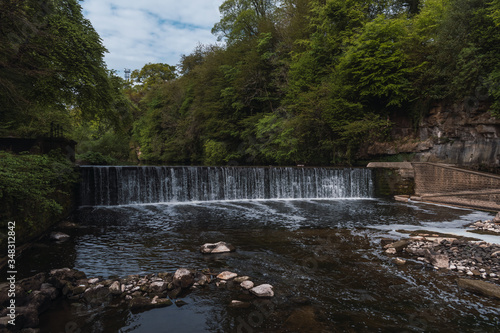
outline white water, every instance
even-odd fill
[[[112,166],[114,167],[82,167],[81,206],[103,206],[157,203],[173,203],[242,200],[277,199],[324,199],[371,198],[373,194],[372,170],[364,169],[301,168],[282,167],[278,168],[235,167],[130,167]]]

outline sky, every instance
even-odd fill
[[[124,68],[135,69],[141,69],[146,63],[166,63],[174,66],[179,64],[182,54],[191,54],[198,44],[217,44],[217,37],[211,34],[211,28],[220,20],[219,7],[224,0],[86,0],[81,3],[84,16],[89,20],[102,39],[104,46],[110,51],[104,56],[108,69],[116,70],[118,75],[124,77]]]

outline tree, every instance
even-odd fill
[[[105,116],[112,103],[110,96],[111,91],[103,56],[106,50],[90,22],[83,17],[82,10],[77,0],[36,1],[32,0],[1,0],[0,8],[0,119],[15,128],[22,124],[29,123],[30,119],[43,118],[43,114],[49,110],[65,113],[68,107],[78,107],[85,117]],[[32,123],[31,131],[35,133],[46,130]]]
[[[144,65],[141,70],[134,70],[131,74],[131,79],[136,81],[142,83],[144,89],[147,89],[154,85],[157,85],[176,78],[177,77],[176,70],[175,66],[171,66],[167,64],[163,63],[149,63]]]
[[[213,26],[212,33],[217,34],[219,39],[226,39],[229,44],[243,40],[249,37],[256,36],[262,31],[261,27],[267,23],[272,25],[274,13],[277,7],[278,0],[225,0],[219,8],[222,17],[220,21]]]
[[[400,106],[411,98],[413,89],[409,77],[417,69],[409,66],[409,60],[404,48],[404,40],[408,33],[406,19],[388,19],[381,16],[366,24],[362,32],[351,47],[345,52],[340,61],[337,74],[345,77],[343,85],[351,85],[360,97],[369,99],[374,97],[378,99],[377,104],[383,106]]]

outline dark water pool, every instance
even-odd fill
[[[70,231],[72,239],[62,244],[40,243],[21,258],[24,276],[53,268],[72,267],[84,271],[88,277],[123,277],[133,274],[173,272],[180,267],[218,271],[228,270],[251,277],[255,283],[272,283],[276,295],[272,300],[254,301],[251,307],[244,309],[230,308],[231,301],[242,297],[239,290],[211,285],[203,289],[193,290],[182,299],[188,304],[181,307],[173,306],[135,314],[121,307],[92,310],[80,305],[61,302],[41,317],[42,332],[151,332],[499,332],[500,302],[470,294],[457,288],[455,275],[449,272],[437,272],[413,261],[404,266],[397,266],[380,250],[380,237],[397,237],[397,229],[421,229],[462,233],[465,224],[490,217],[489,213],[414,203],[407,204],[379,199],[364,200],[304,200],[240,201],[181,204],[167,204],[81,208],[74,218],[82,227]],[[210,256],[199,254],[198,247],[206,242],[228,241],[238,248],[234,253]]]

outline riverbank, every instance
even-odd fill
[[[438,270],[446,270],[457,275],[459,279],[458,284],[467,289],[469,285],[462,278],[476,279],[489,282],[483,284],[486,288],[479,290],[472,288],[474,292],[478,292],[486,296],[493,297],[500,299],[500,213],[492,220],[478,221],[468,226],[472,231],[486,232],[498,236],[498,243],[490,243],[467,237],[423,231],[409,232],[409,237],[395,241],[391,239],[382,240],[382,245],[385,253],[393,258],[393,262],[398,265],[405,265],[408,260],[415,260]],[[405,233],[404,229],[398,232]]]
[[[230,289],[239,291],[238,299],[231,300],[230,306],[234,308],[248,308],[261,300],[271,299],[274,295],[273,286],[265,283],[257,285],[252,282],[248,276],[239,276],[235,273],[226,271],[216,273],[209,270],[199,271],[183,268],[178,269],[173,273],[167,272],[142,276],[132,275],[119,279],[88,278],[84,272],[67,268],[52,270],[48,273],[40,273],[34,276],[17,281],[0,284],[0,304],[4,309],[0,311],[0,333],[16,332],[29,333],[36,333],[41,332],[38,327],[40,323],[39,316],[50,308],[52,304],[62,299],[70,302],[73,307],[87,307],[88,311],[103,310],[109,307],[114,308],[120,307],[129,310],[134,313],[175,305],[181,307],[187,304],[182,298],[187,294],[197,289],[204,288],[211,284],[215,284],[218,289]]]

